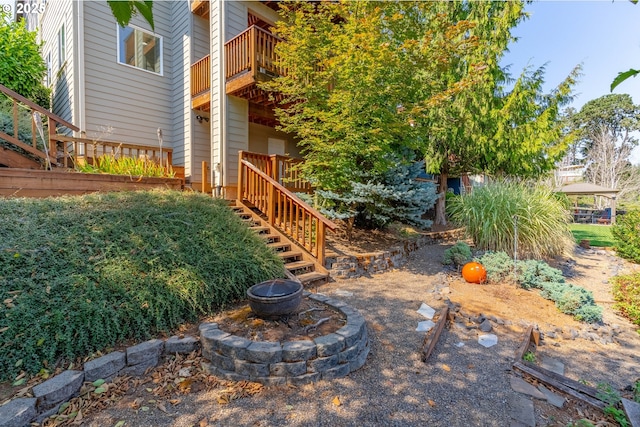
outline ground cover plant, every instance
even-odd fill
[[[518,181],[499,181],[475,189],[472,193],[451,198],[447,206],[447,212],[452,222],[465,227],[474,244],[477,249],[498,252],[506,252],[509,256],[513,256],[517,224],[517,249],[519,258],[544,258],[559,255],[574,244],[568,225],[569,215],[561,201],[556,198],[550,188]]]
[[[602,321],[602,307],[596,305],[594,300],[593,293],[579,286],[566,283],[561,271],[550,266],[545,261],[531,260],[516,261],[514,269],[514,260],[503,252],[488,252],[475,260],[486,266],[488,283],[508,282],[513,280],[524,289],[539,289],[541,297],[554,301],[556,306],[561,312],[571,315],[578,320],[590,323]]]
[[[0,380],[13,379],[21,370],[33,374],[58,362],[104,349],[126,339],[145,339],[214,311],[225,304],[242,296],[250,285],[283,275],[282,261],[228,209],[224,202],[203,195],[168,191],[99,194],[45,199],[0,199],[0,225],[3,235],[0,248]]]
[[[611,231],[611,227],[599,225],[571,223],[569,227],[574,238],[578,243],[583,240],[589,240],[590,246],[597,247],[606,247],[610,248],[614,246],[614,240]]]

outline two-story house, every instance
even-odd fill
[[[173,149],[173,164],[184,166],[187,183],[199,189],[203,180],[227,198],[236,198],[238,150],[275,154],[298,154],[293,137],[276,130],[272,99],[256,86],[258,81],[278,74],[274,61],[274,47],[277,40],[268,30],[278,18],[276,1],[211,1],[195,0],[157,1],[153,2],[154,31],[142,17],[136,16],[125,29],[117,24],[106,1],[48,0],[42,13],[34,17],[43,43],[43,54],[48,67],[47,83],[52,88],[53,112],[77,126],[89,138],[114,140],[134,144],[157,146],[159,142]]]

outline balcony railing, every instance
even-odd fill
[[[233,93],[245,87],[258,81],[263,81],[273,77],[286,74],[286,70],[277,64],[278,59],[274,49],[280,39],[260,27],[253,25],[225,44],[225,56],[226,60],[225,75],[227,82],[227,93]]]

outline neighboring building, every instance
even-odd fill
[[[278,19],[276,1],[204,1],[200,0],[158,1],[153,3],[155,31],[140,17],[134,17],[126,29],[118,26],[106,1],[50,0],[31,0],[33,4],[45,4],[44,12],[26,19],[32,25],[36,25],[43,43],[43,55],[48,66],[47,83],[53,90],[53,112],[77,126],[90,138],[119,141],[134,144],[155,146],[159,144],[158,129],[162,129],[162,144],[173,149],[173,164],[184,166],[187,183],[199,189],[203,179],[203,161],[209,165],[204,181],[222,190],[227,198],[235,198],[239,150],[273,154],[297,154],[298,150],[292,136],[276,131],[272,100],[256,86],[256,82],[277,74],[273,61],[273,47],[277,41],[267,29]]]
[[[584,165],[563,165],[565,166],[560,166],[554,171],[555,177],[555,182],[556,186],[560,186],[564,185],[571,184],[583,181],[586,168]]]

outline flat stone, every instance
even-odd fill
[[[237,336],[230,335],[221,339],[217,340],[217,344],[219,347],[218,351],[220,351],[225,356],[242,360],[246,359],[247,348],[253,342],[245,338]]]
[[[38,399],[37,406],[39,412],[47,410],[59,403],[67,400],[74,396],[81,388],[84,378],[84,372],[80,371],[67,370],[40,384],[33,387],[33,396]]]
[[[107,379],[117,374],[120,370],[124,368],[126,364],[126,356],[124,352],[116,351],[93,360],[91,360],[85,363],[83,368],[85,375],[83,381],[92,382],[98,379]]]
[[[249,379],[245,376],[244,376],[232,371],[228,371],[209,364],[204,363],[203,365],[204,369],[208,371],[211,374],[219,378],[230,381],[241,381]]]
[[[331,298],[323,294],[316,293],[314,294],[310,294],[309,297],[310,299],[322,302],[326,302],[326,301],[331,299]]]
[[[285,377],[296,376],[304,375],[307,370],[307,365],[305,361],[301,361],[297,362],[283,362],[271,364],[269,366],[270,375],[275,376]]]
[[[321,373],[321,379],[329,380],[343,377],[347,376],[350,372],[350,366],[347,362],[347,364],[343,364],[327,370]]]
[[[509,399],[509,405],[511,409],[511,418],[512,418],[521,425],[528,427],[535,427],[536,421],[533,400],[517,394],[512,394]]]
[[[130,347],[129,346],[126,350],[127,365],[137,365],[153,359],[158,359],[162,352],[164,347],[164,341],[157,339],[153,339]]]
[[[235,372],[240,375],[250,377],[264,377],[269,376],[269,365],[260,363],[255,363],[249,362],[242,360],[234,360],[235,368]]]
[[[307,361],[307,366],[311,372],[323,372],[334,367],[338,364],[338,356],[336,355],[325,357],[319,357],[315,359]]]
[[[188,354],[196,350],[198,341],[195,337],[189,336],[185,336],[184,338],[180,338],[177,336],[173,336],[166,340],[164,349],[165,353],[172,354]]]
[[[338,354],[338,363],[344,363],[349,362],[355,359],[359,353],[360,353],[361,349],[358,344],[352,346],[347,348],[343,351],[339,353]]]
[[[547,401],[548,402],[554,406],[560,408],[564,408],[565,398],[549,390],[542,385],[538,385],[538,390],[542,392],[545,396]]]
[[[0,427],[21,427],[29,425],[36,416],[37,415],[36,406],[37,398],[19,398],[9,401],[7,404],[0,406]]]
[[[315,342],[306,340],[299,341],[290,341],[283,344],[282,360],[286,362],[305,361],[317,356],[317,348]]]
[[[303,375],[295,377],[291,377],[287,378],[287,384],[298,386],[317,382],[320,378],[320,373],[310,373]]]
[[[514,391],[542,400],[547,400],[544,394],[529,383],[525,381],[521,378],[513,376],[511,376],[510,381],[511,387]]]
[[[205,323],[201,323],[198,328],[200,336],[203,332],[207,330],[214,329],[219,329],[218,323],[212,322],[203,322]]]
[[[323,336],[314,339],[317,349],[317,355],[320,357],[330,356],[336,354],[345,348],[345,340],[344,336],[334,333]]]
[[[549,357],[544,357],[541,362],[540,366],[545,369],[556,373],[560,375],[564,376],[565,368],[565,364],[560,361],[556,359]]]
[[[632,427],[640,427],[640,404],[625,398],[622,398],[622,402],[623,408]]]
[[[246,360],[258,363],[277,363],[282,361],[282,345],[278,342],[264,342],[253,342],[247,347]]]
[[[286,384],[287,382],[287,378],[285,377],[274,377],[268,376],[270,377],[255,377],[251,378],[251,381],[257,382],[264,385],[265,386],[269,387],[270,386],[281,386]]]
[[[200,330],[200,335],[202,350],[202,355],[207,359],[211,360],[211,356],[213,352],[220,351],[219,341],[225,338],[230,336],[230,334],[220,330],[216,327],[217,328],[208,328]]]
[[[140,376],[144,375],[147,369],[155,367],[159,364],[159,355],[154,358],[148,359],[139,364],[126,366],[119,372],[123,375]]]
[[[350,362],[349,361],[350,368],[350,372],[356,371],[357,370],[364,366],[365,362],[370,350],[370,348],[367,344],[364,348],[356,358],[356,359]]]
[[[336,331],[335,333],[344,337],[344,343],[346,347],[350,347],[357,343],[357,341],[361,338],[363,329],[363,324],[358,322],[356,323],[349,323]]]
[[[480,324],[479,329],[483,332],[488,332],[492,331],[493,328],[491,322],[487,319],[486,319]]]
[[[213,351],[208,358],[211,363],[215,366],[228,371],[235,371],[235,364],[233,359],[222,355]]]

